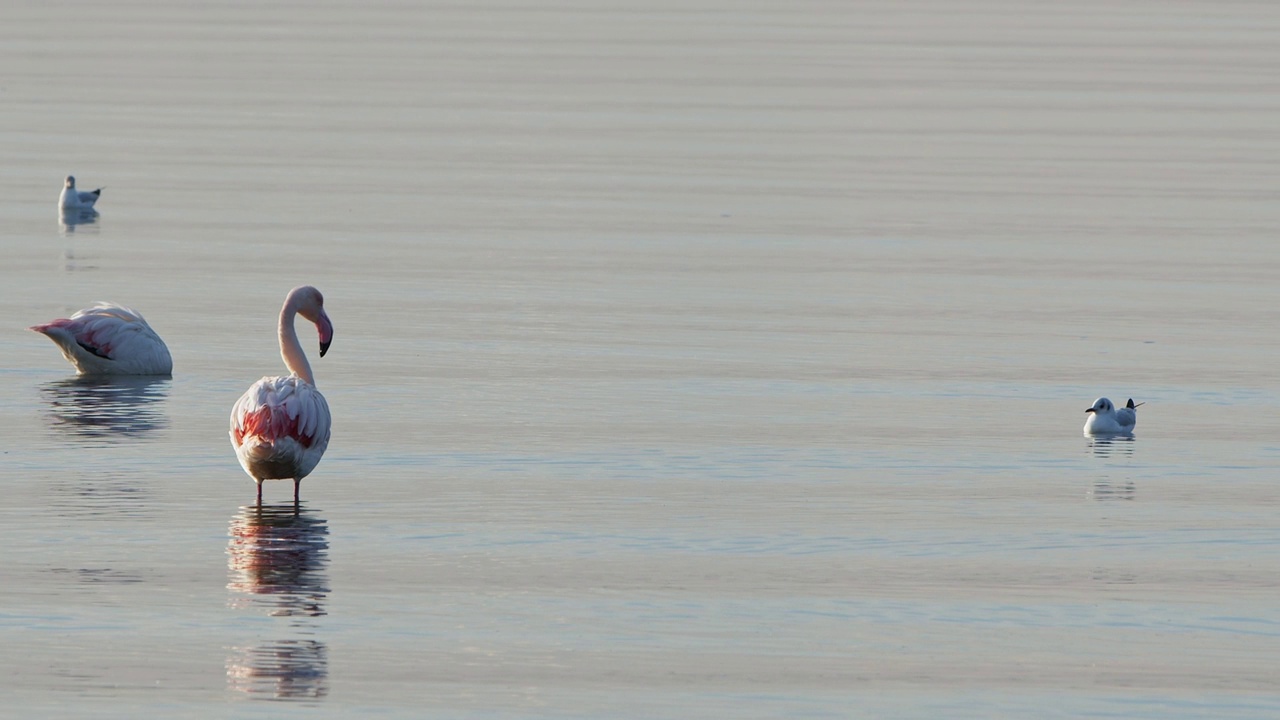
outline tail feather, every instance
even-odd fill
[[[234,433],[237,443],[244,444],[246,438],[259,438],[258,444],[274,444],[275,441],[286,438],[292,438],[305,448],[309,448],[315,441],[314,435],[299,427],[298,417],[290,417],[283,407],[265,405],[244,414]]]

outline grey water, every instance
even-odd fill
[[[523,718],[982,717],[1271,718],[1280,715],[1280,379],[1280,202],[1280,7],[1265,3],[802,2],[798,3],[209,4],[184,1],[162,5],[23,3],[4,9],[0,32],[0,534],[0,715],[19,717],[430,717]],[[258,377],[282,373],[274,327],[286,291],[305,282],[323,290],[336,339],[321,359],[310,326],[298,327],[333,415],[333,441],[294,509],[289,482],[268,483],[261,509],[226,437],[231,404]],[[105,299],[139,309],[174,355],[172,379],[79,380],[51,342],[25,329]],[[1086,439],[1083,412],[1099,396],[1143,402],[1132,438]],[[85,190],[105,185],[96,216],[61,218],[54,205],[67,173]]]

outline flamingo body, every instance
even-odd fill
[[[331,416],[326,400],[314,386],[294,375],[284,377],[265,377],[252,385],[234,406],[231,417],[231,436],[239,461],[247,473],[257,481],[269,479],[303,479],[317,466],[330,440]]]
[[[101,194],[101,188],[90,191],[78,191],[75,186],[75,176],[67,176],[64,182],[64,187],[60,196],[59,205],[62,210],[78,210],[82,211],[92,209]]]
[[[61,349],[64,356],[82,375],[169,375],[172,371],[172,359],[165,343],[147,323],[141,314],[129,308],[106,302],[100,302],[93,306],[79,311],[69,318],[59,319],[29,328],[48,337]]]
[[[257,483],[259,505],[262,498],[262,481],[270,479],[294,479],[294,502],[298,499],[301,480],[312,472],[325,452],[330,439],[331,415],[326,400],[315,385],[313,376],[294,329],[294,317],[300,315],[316,324],[320,337],[320,353],[323,358],[332,339],[333,327],[323,308],[323,297],[314,287],[302,286],[290,292],[281,311],[279,325],[279,337],[282,360],[291,372],[289,376],[265,377],[254,383],[233,406],[230,418],[230,439],[242,467]]]

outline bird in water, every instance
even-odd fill
[[[83,192],[76,189],[74,175],[65,177],[64,186],[60,196],[59,206],[62,211],[83,211],[92,210],[102,192],[101,188]]]
[[[139,313],[129,308],[106,302],[100,302],[93,306],[79,311],[68,318],[58,319],[28,328],[50,338],[82,375],[169,375],[172,371],[172,358],[164,342]]]
[[[310,286],[301,286],[290,291],[280,312],[278,334],[281,356],[290,376],[264,377],[252,385],[234,405],[230,418],[230,438],[241,465],[257,484],[257,504],[262,504],[262,481],[270,479],[292,479],[294,483],[294,503],[298,504],[300,482],[317,466],[330,440],[331,417],[327,402],[316,387],[311,368],[300,344],[294,326],[295,316],[300,315],[316,325],[319,335],[320,357],[324,356],[332,341],[333,326],[323,307],[323,298],[319,290]]]
[[[1136,403],[1130,398],[1124,408],[1116,409],[1112,402],[1107,398],[1103,397],[1098,399],[1085,412],[1089,414],[1083,429],[1084,435],[1128,434],[1132,433],[1136,424],[1136,408],[1145,403]]]

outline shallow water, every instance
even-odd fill
[[[1276,693],[1280,387],[1276,379],[1280,131],[1274,126],[1280,13],[1266,5],[1206,3],[1044,6],[975,2],[807,4],[784,10],[717,5],[296,6],[103,6],[14,8],[0,25],[5,165],[0,171],[2,407],[0,662],[7,711],[25,716],[758,717],[1276,717]],[[285,292],[304,281],[322,288],[337,334],[325,359],[300,327],[334,418],[333,441],[293,512],[287,483],[268,483],[261,510],[226,438],[229,407],[257,377],[281,372],[273,325]],[[49,341],[24,329],[102,299],[137,307],[167,341],[176,362],[171,380],[78,381]],[[1084,411],[1098,395],[1144,401],[1134,438],[1084,439]],[[68,172],[85,188],[106,185],[96,218],[58,218],[53,203]]]

